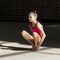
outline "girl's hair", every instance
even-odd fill
[[[38,15],[36,10],[35,10],[33,10],[28,13],[34,13],[37,17]]]
[[[33,13],[37,13],[37,11],[36,10],[32,10],[31,12],[30,10],[30,14],[32,11]]]

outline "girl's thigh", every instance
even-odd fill
[[[30,40],[33,40],[33,36],[26,31],[24,29],[22,32],[23,37],[25,37]]]

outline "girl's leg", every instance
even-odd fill
[[[41,38],[43,39],[41,40],[39,45],[41,46],[44,41],[45,37],[47,36],[44,34],[45,35]]]
[[[44,40],[46,36],[45,33],[44,35],[38,44],[38,49],[39,47],[40,46],[41,46],[44,41]]]
[[[41,38],[38,33],[34,32],[33,35],[34,40],[35,44],[35,50],[38,50],[40,41],[41,41]]]
[[[24,30],[22,32],[22,36],[31,44],[33,45],[33,39],[32,35],[31,35],[27,32]]]

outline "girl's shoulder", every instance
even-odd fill
[[[43,26],[38,20],[37,25],[38,26],[43,27]]]

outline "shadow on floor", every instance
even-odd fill
[[[8,46],[0,45],[0,48],[6,50],[10,50],[21,51],[25,51],[29,50],[32,51],[32,48],[30,48],[18,47]],[[47,48],[43,48],[39,49],[40,51],[43,50],[50,49],[50,47],[45,47]]]
[[[24,54],[32,52],[37,52],[37,51],[33,51],[31,50],[33,49],[29,48],[18,47],[8,46],[0,45],[0,48],[4,50],[9,50],[20,51],[18,52],[8,54],[0,55],[0,58],[2,58],[10,56],[17,55]],[[45,48],[41,48],[39,51],[49,49],[51,49],[47,47]]]
[[[37,52],[40,53],[44,54],[55,55],[60,55],[60,53],[56,53],[50,52]]]
[[[18,47],[8,46],[0,45],[1,49],[6,50],[10,50],[19,51],[17,52],[8,54],[0,55],[0,58],[8,57],[11,56],[23,54],[34,52],[38,53],[43,54],[56,55],[60,55],[60,54],[51,52],[41,52],[44,50],[50,49],[50,47],[47,47],[39,49],[39,51],[32,51],[31,49],[27,48]]]
[[[18,47],[8,46],[0,45],[1,49],[10,50],[14,50],[18,51],[22,50],[23,51],[28,50],[32,50],[32,48],[28,48]]]

